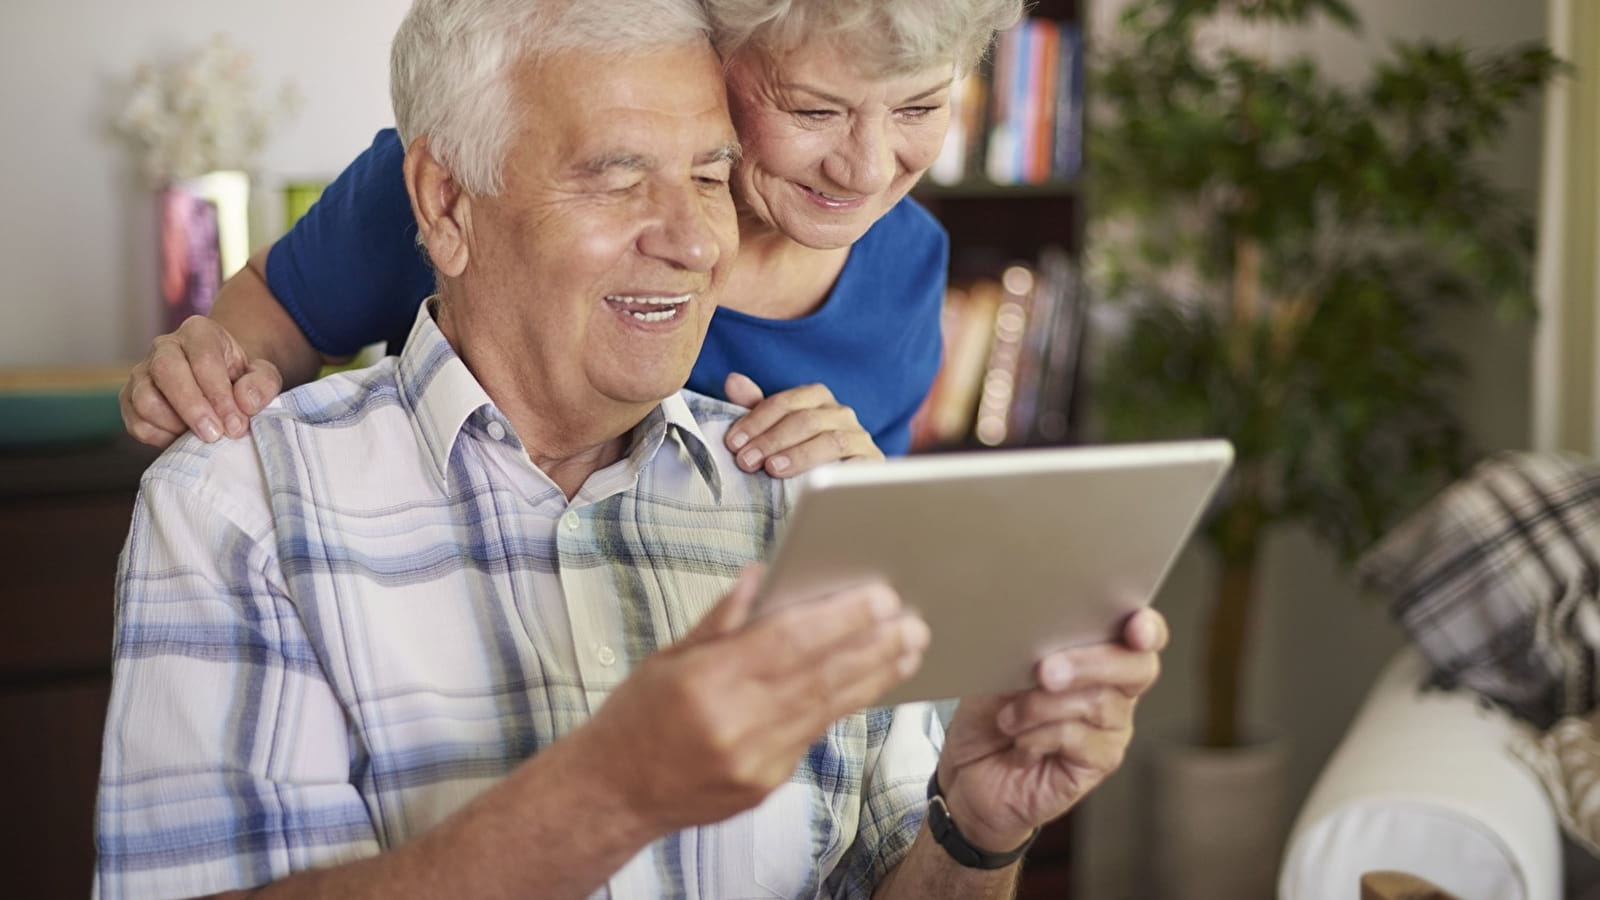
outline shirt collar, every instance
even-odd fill
[[[397,364],[398,389],[411,412],[410,419],[417,438],[428,456],[441,486],[448,484],[449,462],[455,443],[467,425],[480,410],[489,435],[495,434],[491,423],[499,423],[507,442],[522,447],[509,420],[501,413],[438,328],[433,316],[437,295],[422,302]],[[707,440],[680,392],[668,396],[631,432],[627,454],[641,469],[671,436],[680,453],[686,457],[718,501],[721,496],[721,480]]]

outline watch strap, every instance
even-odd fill
[[[958,863],[964,867],[983,870],[993,870],[1007,867],[1020,859],[1033,844],[1039,833],[1038,827],[1018,848],[1005,852],[996,852],[985,850],[971,843],[962,833],[951,817],[937,779],[936,769],[930,778],[927,791],[928,802],[927,819],[930,831],[936,842]]]

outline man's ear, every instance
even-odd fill
[[[436,270],[444,277],[460,277],[469,260],[470,198],[446,168],[432,153],[427,136],[415,139],[407,149],[403,164],[404,178],[421,239]]]

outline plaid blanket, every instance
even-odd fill
[[[1358,563],[1361,581],[1391,598],[1392,612],[1433,667],[1432,685],[1469,688],[1543,730],[1564,716],[1585,714],[1596,708],[1596,657],[1600,636],[1600,462],[1559,454],[1505,453],[1487,459],[1392,531]]]

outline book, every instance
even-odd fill
[[[1041,292],[1048,296],[1051,313],[1047,334],[1043,341],[1045,348],[1039,367],[1040,375],[1034,399],[1035,410],[1027,422],[1032,443],[1067,443],[1072,437],[1074,402],[1078,386],[1087,315],[1087,310],[1079,270],[1068,253],[1060,247],[1047,247],[1041,252],[1038,264]]]
[[[959,445],[971,435],[980,390],[991,347],[994,318],[1001,299],[1001,290],[998,282],[988,277],[953,285],[948,289],[942,314],[943,356],[940,368],[928,396],[912,421],[912,450],[922,450]]]
[[[1013,265],[1002,274],[1000,282],[1002,293],[994,318],[990,350],[981,385],[973,432],[980,443],[990,446],[1000,446],[1016,438],[1011,429],[1011,409],[1016,396],[1016,385],[1033,286],[1032,271],[1025,266]]]
[[[1081,171],[1083,154],[1084,78],[1084,51],[1081,29],[1069,23],[1062,23],[1060,30],[1060,38],[1055,77],[1057,85],[1056,91],[1051,176],[1058,179],[1069,179],[1077,177]]]

